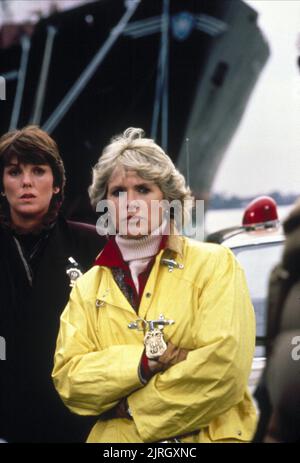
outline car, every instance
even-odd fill
[[[206,237],[206,242],[211,242],[218,243],[231,249],[244,269],[256,317],[256,348],[249,383],[250,391],[254,392],[265,365],[266,321],[266,306],[268,291],[268,284],[271,271],[280,260],[283,250],[285,239],[282,227],[278,219],[277,206],[274,200],[270,197],[266,196],[262,196],[257,198],[250,203],[245,210],[242,225],[221,230],[211,234]]]

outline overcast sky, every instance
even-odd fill
[[[241,123],[221,165],[214,183],[213,191],[244,196],[270,192],[275,189],[285,193],[291,192],[300,194],[300,71],[297,66],[297,57],[300,52],[299,48],[300,24],[300,0],[249,0],[246,2],[259,12],[259,24],[270,45],[271,55],[257,83]]]

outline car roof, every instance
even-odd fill
[[[248,229],[244,227],[233,227],[221,230],[217,232],[211,234],[207,236],[206,241],[210,242],[214,242],[230,248],[253,245],[276,243],[285,241],[284,231],[280,225],[275,227],[252,229]]]

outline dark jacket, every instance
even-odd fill
[[[0,362],[0,437],[10,442],[73,442],[84,441],[92,424],[91,420],[71,414],[63,404],[55,390],[51,378],[52,367],[60,316],[69,298],[70,280],[66,273],[68,259],[71,255],[80,265],[84,272],[92,266],[97,255],[104,245],[103,239],[96,233],[95,226],[65,221],[61,217],[44,238],[37,257],[34,262],[33,282],[31,286],[15,241],[10,230],[0,226],[0,336],[5,339],[6,351],[6,360]]]
[[[275,412],[282,421],[283,414],[288,416],[288,408],[294,412],[300,403],[293,400],[299,396],[300,390],[297,395],[287,391],[296,389],[294,377],[299,368],[298,362],[292,361],[291,353],[293,345],[292,340],[295,336],[295,332],[300,331],[300,203],[298,203],[293,210],[284,224],[286,239],[283,255],[281,261],[272,271],[269,282],[267,313],[267,359],[265,371],[255,394],[260,410],[260,418],[254,442],[260,442],[270,430],[270,422],[275,423],[273,416]],[[296,435],[288,429],[295,420],[291,413],[284,426],[284,435],[280,430],[280,439],[294,441]],[[276,427],[273,423],[271,429],[274,433]],[[279,409],[282,403],[284,403],[283,409]],[[278,410],[273,410],[275,405]]]

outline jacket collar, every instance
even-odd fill
[[[111,236],[103,249],[97,257],[94,265],[109,267],[117,267],[127,271],[128,267],[124,261],[121,253],[117,244],[115,240],[115,236]]]
[[[110,267],[117,267],[121,268],[125,270],[129,268],[124,261],[118,246],[113,235],[106,244],[103,249],[96,258],[95,265]],[[177,230],[173,221],[172,221],[170,225],[170,236],[164,236],[159,249],[169,250],[177,254],[181,257],[183,257],[183,241],[182,236],[180,236]]]
[[[173,221],[172,221],[170,225],[170,234],[167,239],[166,248],[167,249],[177,254],[181,257],[183,257],[183,239],[181,235],[179,235],[179,234]]]
[[[126,265],[115,241],[114,237],[111,238],[97,258],[95,264],[101,266],[103,271],[98,290],[97,295],[98,304],[103,304],[107,303],[131,312],[136,317],[136,313],[117,285],[113,282],[109,268],[113,266],[112,264],[121,268],[119,258],[123,261],[122,265]],[[176,257],[179,257],[179,262],[183,257],[183,248],[184,242],[183,237],[179,235],[174,226],[171,235],[166,237],[166,241],[159,251],[156,257],[145,287],[143,294],[149,293],[153,293],[161,266],[163,257],[169,257],[168,252],[176,253]],[[143,297],[141,303],[138,315],[145,318],[152,299]]]

